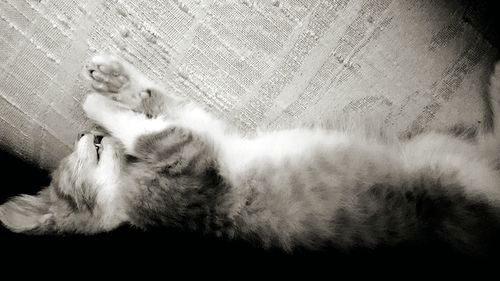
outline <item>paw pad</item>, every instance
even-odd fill
[[[116,93],[129,82],[129,77],[124,73],[122,64],[120,62],[117,58],[110,56],[97,56],[92,59],[91,63],[87,66],[88,74],[91,80],[91,85],[93,89],[99,92],[104,93]]]

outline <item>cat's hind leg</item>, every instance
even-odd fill
[[[490,79],[489,92],[490,105],[492,117],[492,129],[494,134],[496,138],[500,141],[500,62],[496,62],[495,69]]]
[[[494,167],[500,170],[500,62],[497,62],[493,73],[490,78],[488,97],[489,101],[490,117],[483,129],[485,133],[478,135],[479,152],[483,159],[489,159],[493,166]]]

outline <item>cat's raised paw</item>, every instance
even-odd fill
[[[86,67],[86,72],[93,90],[107,97],[124,105],[128,108],[138,112],[146,112],[141,108],[144,100],[148,100],[151,96],[151,89],[158,88],[154,82],[147,77],[131,64],[122,58],[112,55],[98,55],[93,57]]]
[[[96,91],[103,93],[117,93],[130,82],[130,78],[125,68],[124,62],[119,58],[109,55],[99,55],[93,57],[86,68],[88,76],[91,81],[91,87]]]

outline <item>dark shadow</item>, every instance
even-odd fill
[[[466,7],[463,15],[462,16],[463,20],[468,23],[474,28],[483,34],[487,41],[498,49],[500,48],[500,20],[499,13],[500,3],[496,0],[459,0],[460,3]]]
[[[4,202],[9,197],[23,193],[34,194],[38,192],[42,186],[48,186],[50,179],[49,172],[40,169],[19,158],[4,150],[0,150],[0,170],[2,173],[3,181],[2,188],[0,188],[0,204]]]

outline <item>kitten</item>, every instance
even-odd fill
[[[403,142],[357,132],[353,129],[329,130],[318,128],[301,128],[261,133],[253,137],[243,137],[195,104],[166,92],[127,62],[111,55],[95,56],[87,68],[92,87],[97,93],[88,94],[83,106],[87,116],[105,129],[107,134],[92,132],[80,135],[73,151],[54,172],[51,184],[35,196],[20,195],[0,206],[0,221],[14,232],[43,233],[60,233],[64,232],[93,233],[109,231],[124,223],[145,229],[156,226],[170,226],[232,238],[258,240],[265,247],[280,247],[286,250],[302,247],[313,249],[329,246],[344,249],[363,247],[370,248],[421,239],[444,241],[454,248],[468,253],[483,251],[500,225],[500,119],[500,64],[492,76],[490,94],[495,127],[472,140],[435,132],[425,133]]]

